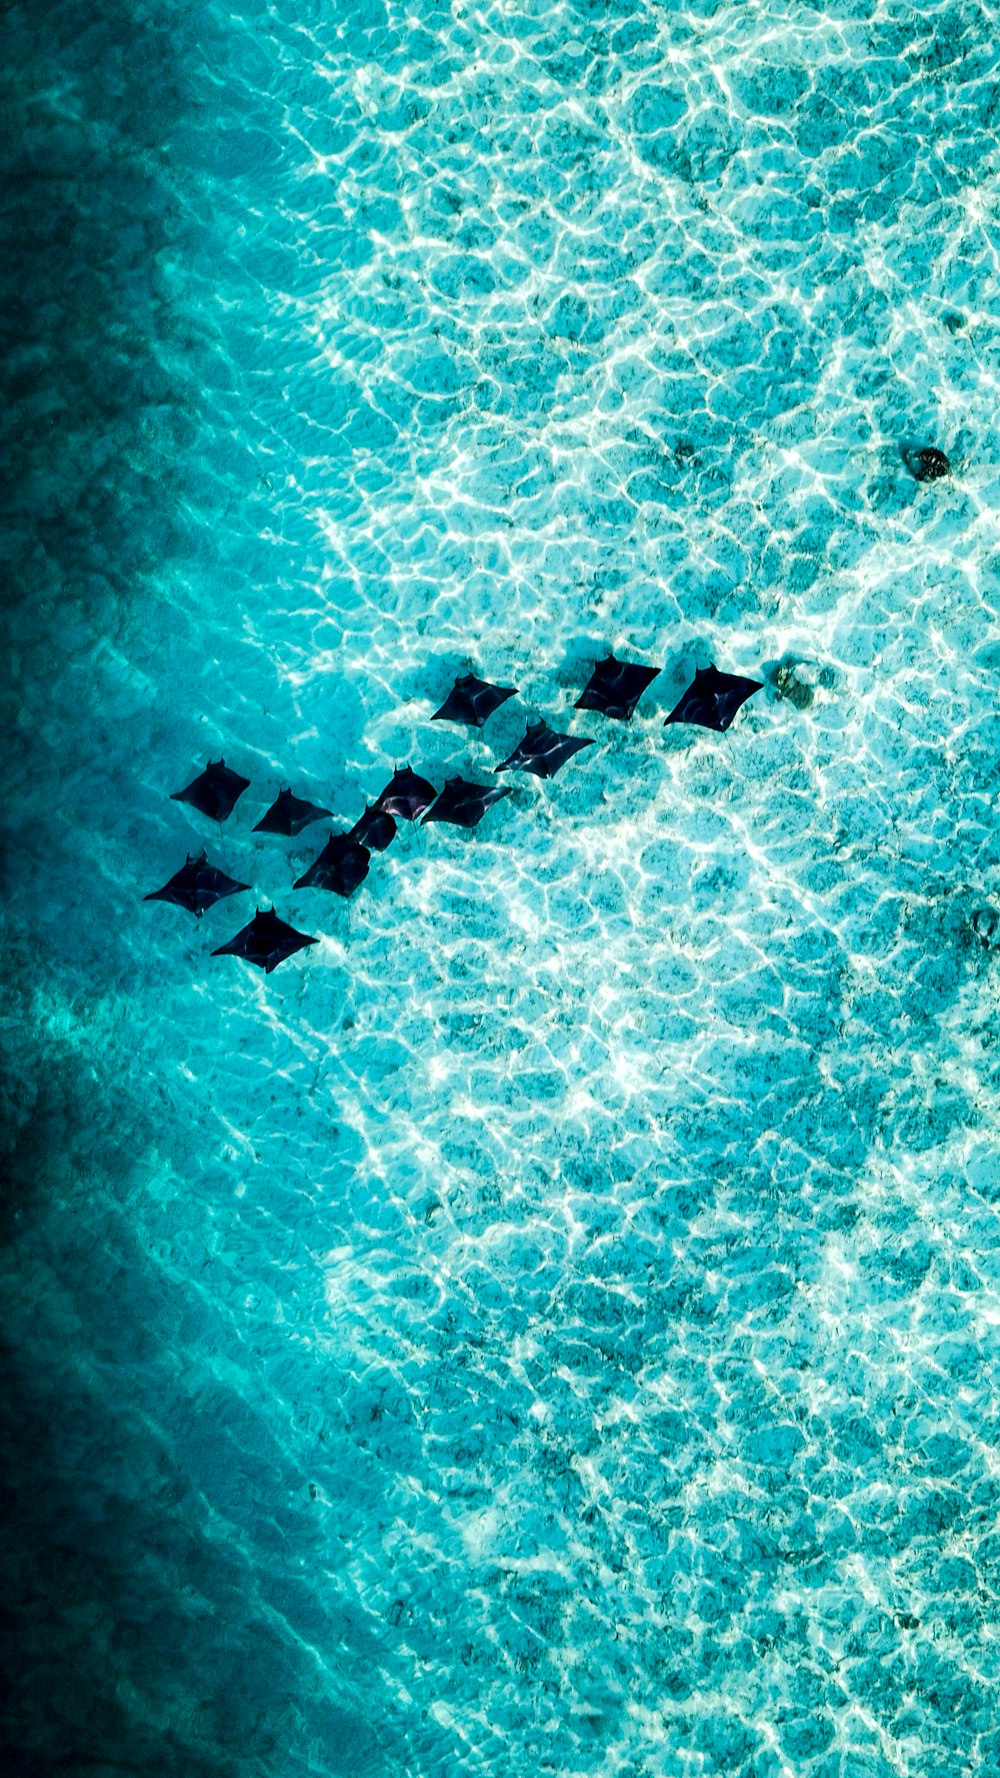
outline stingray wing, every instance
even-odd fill
[[[437,794],[430,782],[407,767],[396,770],[392,781],[381,793],[374,806],[378,810],[398,819],[414,821],[434,800]]]
[[[369,849],[347,835],[333,835],[310,868],[292,885],[296,889],[310,887],[325,889],[347,898],[353,894],[368,874],[370,855]]]
[[[711,663],[708,668],[697,669],[694,680],[666,720],[665,726],[675,722],[689,723],[722,732],[729,727],[744,702],[762,687],[761,683],[739,676],[720,673]]]
[[[538,766],[533,768],[546,777],[553,776],[570,758],[583,749],[595,744],[592,738],[574,737],[566,735],[553,736],[553,744],[547,748],[544,758],[540,761]]]
[[[181,792],[173,793],[171,800],[185,801],[210,818],[222,821],[228,817],[239,798],[249,786],[251,781],[225,766],[224,760],[209,763],[204,771]]]
[[[475,827],[494,803],[511,794],[510,788],[484,786],[458,778],[448,779],[441,794],[433,806],[424,814],[423,821],[440,821],[470,829]]]
[[[729,727],[740,709],[746,701],[762,688],[762,684],[741,676],[724,676],[727,680],[726,686],[719,692],[720,716],[720,727],[724,730]]]
[[[292,805],[294,801],[290,789],[283,789],[274,802],[253,830],[287,836],[292,834]]]
[[[621,662],[612,656],[597,663],[590,682],[574,707],[596,710],[617,720],[630,720],[639,699],[650,683],[659,675],[660,669],[650,668],[637,663]]]
[[[532,771],[536,769],[533,763],[538,754],[539,746],[544,744],[544,738],[552,733],[543,722],[527,725],[525,736],[509,757],[494,768],[495,773],[510,770]]]
[[[309,825],[321,819],[332,819],[332,812],[309,801],[292,796],[289,800],[289,833],[295,837]]]
[[[247,891],[250,886],[229,877],[226,873],[203,862],[197,869],[197,879],[193,886],[198,905],[195,910],[199,915],[220,900],[235,894]]]
[[[275,802],[253,830],[278,834],[289,837],[297,836],[306,826],[319,819],[331,817],[332,812],[293,795],[289,789],[282,790]]]
[[[517,692],[514,688],[496,686],[470,674],[457,678],[452,691],[440,709],[434,713],[431,719],[449,721],[465,726],[481,728],[492,713]]]
[[[477,712],[475,698],[476,688],[483,684],[472,675],[465,675],[456,679],[452,690],[441,707],[433,713],[431,720],[452,722],[464,726],[481,727],[484,720]]]
[[[206,855],[203,851],[195,856],[189,856],[184,865],[161,889],[145,896],[144,900],[162,900],[182,907],[199,917],[219,900],[230,895],[246,890],[249,886],[230,878],[227,874],[208,864]]]
[[[143,896],[143,901],[161,901],[185,908],[193,913],[196,909],[192,893],[184,884],[178,884],[177,878],[182,874],[178,874],[159,890],[150,892]]]
[[[528,726],[525,738],[508,761],[496,769],[501,770],[508,769],[521,770],[546,778],[554,776],[575,753],[593,744],[593,739],[559,734],[543,723]]]
[[[269,973],[282,961],[304,948],[318,942],[317,938],[301,933],[279,918],[273,910],[256,911],[254,919],[227,943],[215,949],[213,955],[236,955]]]
[[[354,840],[370,850],[384,851],[395,837],[397,832],[396,820],[384,810],[373,807],[366,809],[347,837]]]

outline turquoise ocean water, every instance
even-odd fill
[[[996,12],[979,4],[445,3],[66,3],[4,9],[4,618],[11,670],[5,718],[3,1629],[13,1695],[0,1746],[11,1773],[268,1778],[536,1778],[983,1778],[1000,1773],[998,852],[1000,583]],[[521,776],[476,834],[405,828],[352,902],[291,888],[328,829],[280,842],[249,831],[284,783],[352,822],[400,764],[484,778],[536,714],[598,742],[549,784]],[[765,682],[726,736],[662,723],[696,667],[709,662]],[[321,943],[267,977],[210,951],[270,901]],[[597,657],[612,651],[664,667],[629,727],[571,708]],[[192,917],[142,899],[200,846],[255,892]],[[168,797],[220,754],[253,783],[222,832]],[[463,671],[521,689],[478,737],[428,720]],[[900,460],[908,443],[945,448],[954,476],[921,486]]]

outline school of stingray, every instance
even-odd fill
[[[392,780],[346,833],[332,833],[310,868],[294,882],[293,889],[316,888],[350,898],[367,877],[372,850],[385,851],[396,835],[398,821],[441,822],[473,830],[493,805],[512,793],[508,789],[451,776],[440,792],[408,765],[395,770]],[[763,687],[763,682],[722,672],[712,664],[695,670],[695,676],[664,724],[684,723],[726,732],[745,702]],[[662,669],[609,656],[597,662],[589,682],[574,706],[615,720],[630,721],[640,698]],[[253,919],[211,954],[236,956],[269,973],[290,956],[320,941],[288,924],[274,910],[257,908]],[[205,851],[190,856],[163,887],[146,895],[144,900],[168,902],[199,917],[219,901],[250,888],[209,863]],[[594,744],[593,738],[558,733],[541,720],[527,724],[524,739],[493,772],[521,771],[546,779],[555,776],[575,754]],[[517,694],[517,688],[498,686],[468,674],[457,678],[447,698],[431,719],[480,730],[495,711]],[[219,823],[229,818],[251,781],[219,761],[210,763],[191,783],[171,796]],[[315,821],[333,818],[331,811],[294,795],[290,787],[283,790],[252,831],[294,838]],[[934,481],[951,473],[950,459],[934,446],[900,451],[916,481]]]

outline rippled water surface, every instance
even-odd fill
[[[6,1601],[16,1698],[2,1748],[17,1772],[534,1778],[969,1778],[998,1774],[1000,1176],[997,1017],[1000,592],[996,16],[983,5],[562,3],[67,4],[8,8],[5,111],[16,144],[2,222],[10,279],[2,447],[14,480],[3,544],[15,693],[5,731],[10,837],[5,1058]],[[352,822],[400,764],[484,779],[536,716],[596,742],[550,783],[519,776],[477,832],[405,828],[352,901],[292,889],[329,827],[283,842],[250,831],[285,783]],[[695,669],[708,663],[764,682],[727,734],[662,723]],[[212,951],[251,916],[255,898],[322,942],[267,977]],[[597,658],[611,651],[663,667],[629,726],[572,708]],[[201,848],[254,891],[194,918],[141,898]],[[222,831],[169,796],[220,754],[253,784]],[[520,688],[480,735],[429,722],[459,672]],[[915,482],[900,450],[933,443],[950,454],[950,479]]]

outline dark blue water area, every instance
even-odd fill
[[[4,1771],[37,1775],[601,1774],[835,1778],[996,1774],[998,1225],[998,564],[995,30],[979,6],[499,4],[66,4],[3,11],[2,440],[5,798],[2,1279]],[[252,829],[284,784],[352,822],[400,764],[488,780],[536,715],[595,743],[549,783],[519,777],[476,832],[405,828],[351,902],[293,886],[330,826],[282,842]],[[663,723],[695,670],[709,662],[762,683],[727,734]],[[662,668],[629,726],[574,708],[595,660],[612,651]],[[215,949],[270,903],[318,942],[267,977]],[[194,917],[145,897],[200,848],[250,890]],[[480,735],[429,721],[459,672],[519,688]],[[221,755],[251,786],[222,827],[169,797]],[[952,459],[940,481],[915,480],[906,454],[932,444]]]

